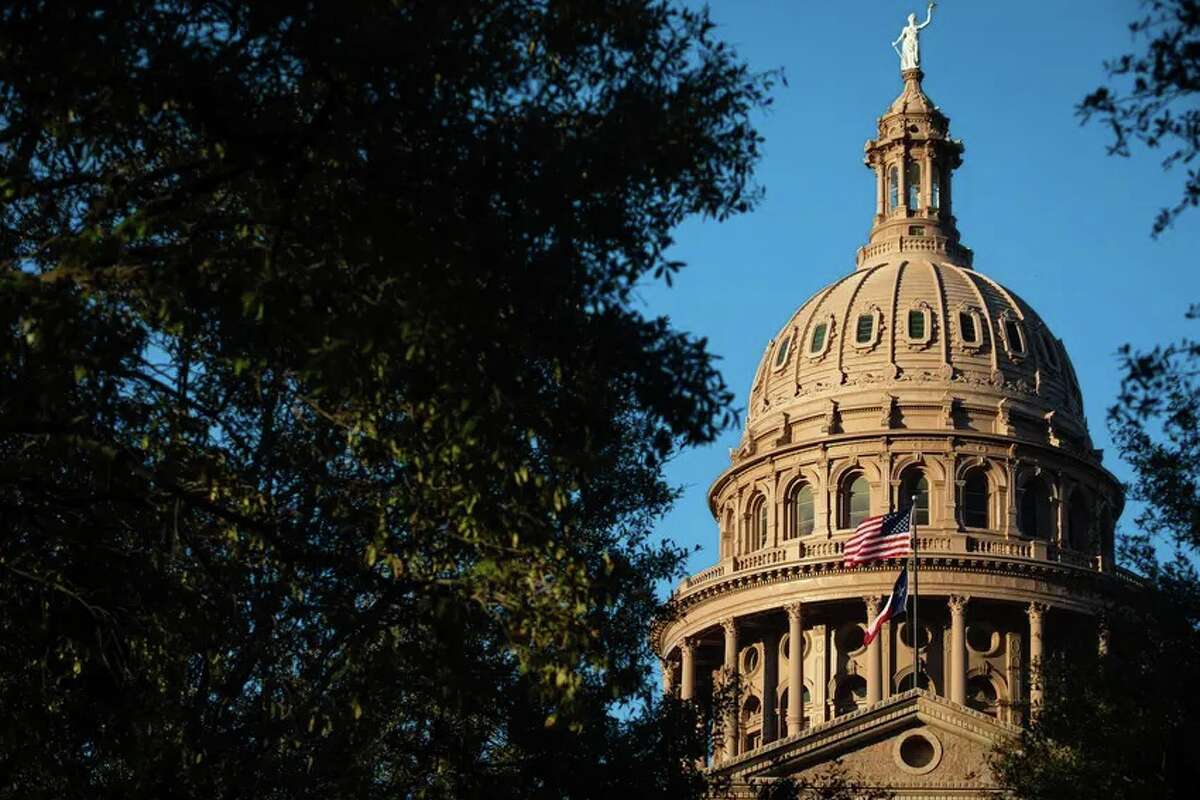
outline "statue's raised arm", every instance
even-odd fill
[[[918,26],[918,30],[924,29],[926,27],[931,23],[932,19],[932,12],[936,5],[936,2],[929,2],[927,9],[927,18],[922,24]]]

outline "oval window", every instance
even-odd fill
[[[870,313],[859,315],[856,325],[856,343],[862,345],[870,344],[874,341],[875,321],[875,315]]]
[[[824,349],[828,331],[827,323],[819,323],[814,327],[810,346],[810,351],[815,354],[822,352]]]
[[[777,349],[774,364],[775,369],[781,368],[786,362],[789,354],[791,337],[788,335],[782,340]]]

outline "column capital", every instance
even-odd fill
[[[726,617],[718,622],[727,636],[736,636],[737,632],[737,626],[735,618],[731,617]]]
[[[796,621],[802,621],[803,615],[803,604],[798,601],[784,605],[784,609],[787,615],[789,622]]]
[[[965,608],[971,599],[969,595],[951,595],[948,599],[948,605],[950,610],[953,615],[960,615],[964,612]]]
[[[692,653],[698,645],[698,641],[696,637],[692,636],[686,636],[680,641],[679,646],[681,653],[685,652]]]
[[[1049,604],[1038,602],[1031,602],[1026,609],[1028,615],[1031,621],[1034,620],[1041,621],[1043,616],[1049,609]]]
[[[879,595],[869,595],[863,597],[869,619],[868,622],[878,615],[880,606],[883,598]]]

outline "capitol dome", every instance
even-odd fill
[[[906,69],[903,90],[877,122],[877,136],[865,144],[865,162],[875,178],[875,202],[869,236],[842,277],[807,299],[768,343],[752,383],[742,438],[707,494],[717,539],[717,562],[680,583],[653,635],[668,690],[697,705],[709,715],[710,768],[747,798],[755,786],[782,778],[815,779],[830,762],[839,761],[862,783],[902,798],[995,796],[987,759],[992,746],[1012,736],[1042,707],[1041,662],[1048,652],[1104,647],[1103,613],[1116,588],[1135,580],[1113,561],[1113,535],[1124,501],[1121,485],[1104,467],[1089,438],[1078,382],[1063,343],[1027,303],[975,268],[975,254],[962,243],[952,208],[952,173],[962,164],[963,144],[949,134],[949,120],[924,93],[920,69]],[[912,555],[849,564],[847,542],[883,517],[904,520]],[[906,614],[878,623],[879,635],[867,644],[865,628],[880,616],[900,573],[912,577]]]
[[[747,406],[747,438],[798,424],[802,433],[815,437],[829,434],[818,426],[802,425],[835,410],[847,430],[861,431],[871,427],[904,428],[909,417],[942,405],[968,427],[992,429],[1018,425],[1029,435],[1044,438],[1052,428],[1060,440],[1085,453],[1090,447],[1077,379],[1062,343],[1026,303],[992,279],[964,265],[898,253],[894,259],[859,269],[828,286],[804,303],[770,342],[756,371]]]

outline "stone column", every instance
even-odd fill
[[[686,637],[680,646],[681,654],[681,700],[690,700],[694,699],[695,685],[695,641]]]
[[[931,153],[928,149],[923,160],[922,191],[923,209],[932,209],[932,202],[933,166],[934,162]]]
[[[898,172],[898,199],[897,209],[907,210],[907,166],[908,154],[905,152],[897,164]]]
[[[1030,629],[1029,651],[1030,655],[1030,689],[1029,696],[1031,715],[1035,715],[1043,700],[1042,671],[1043,649],[1043,617],[1048,608],[1046,604],[1034,602],[1029,605],[1027,611]]]
[[[881,217],[885,215],[886,211],[886,167],[882,166],[876,166],[877,184],[877,209],[876,213],[877,217]]]
[[[674,689],[674,671],[672,662],[668,659],[660,659],[660,669],[662,677],[662,687],[664,695],[671,695]]]
[[[1106,621],[1102,619],[1098,623],[1098,654],[1102,657],[1108,655],[1110,646],[1110,630]]]
[[[730,704],[725,716],[725,740],[724,755],[727,760],[737,754],[738,732],[738,702],[740,698],[737,692],[738,677],[737,658],[739,648],[737,627],[734,618],[727,618],[721,622],[724,632],[724,668],[726,688],[729,692],[727,700]]]
[[[948,603],[951,617],[950,654],[950,669],[947,677],[950,690],[949,694],[952,701],[965,706],[966,692],[965,612],[965,608],[969,600],[968,596],[950,596]]]
[[[765,744],[773,741],[778,737],[778,677],[779,655],[779,634],[774,630],[770,630],[762,637],[763,654],[762,743]]]
[[[880,643],[878,635],[867,647],[867,700],[868,704],[879,702],[882,698],[880,651]],[[878,616],[881,599],[879,596],[869,596],[864,598],[866,609],[868,625]]]
[[[803,629],[802,604],[797,602],[786,606],[789,625],[788,680],[788,704],[786,720],[789,736],[795,735],[804,729],[803,694]]]

